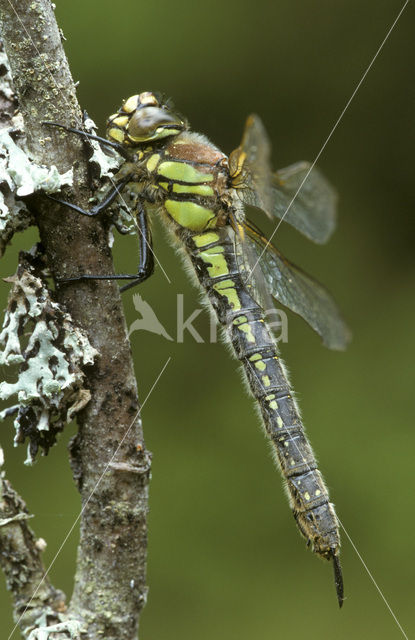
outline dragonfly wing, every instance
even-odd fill
[[[337,195],[334,190],[318,169],[307,162],[300,162],[273,173],[270,166],[271,146],[264,126],[258,116],[252,115],[247,119],[241,144],[229,157],[229,167],[233,185],[242,201],[246,204],[262,209],[271,219],[276,217],[290,224],[310,239],[318,243],[326,242],[335,228]]]
[[[336,225],[336,214],[337,194],[319,170],[307,162],[299,162],[278,171],[273,176],[272,201],[272,213],[290,224],[314,242],[323,243],[329,239]]]
[[[272,207],[273,177],[270,162],[271,146],[264,126],[260,118],[253,113],[247,119],[241,144],[229,155],[229,167],[233,185],[243,202],[261,209],[268,213]]]
[[[251,230],[249,222],[240,222],[234,234],[234,240],[235,254],[237,258],[239,272],[247,290],[255,301],[266,313],[275,308],[274,301],[266,281],[264,273],[261,267],[261,261],[258,260],[258,245],[250,237]]]
[[[265,284],[267,291],[275,300],[301,316],[321,337],[324,343],[328,348],[341,350],[345,348],[350,339],[351,335],[332,297],[324,287],[300,269],[285,259],[282,255],[263,235],[252,223],[248,222],[244,224],[244,245],[248,245],[245,251],[248,260],[252,263],[252,256],[256,256],[255,263],[248,268],[261,269],[262,277],[253,287],[260,289]],[[246,275],[247,283],[256,278],[254,269],[252,276]],[[257,298],[263,303],[260,291]]]

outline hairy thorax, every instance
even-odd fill
[[[192,231],[201,231],[226,225],[232,200],[229,187],[230,181],[227,157],[203,136],[199,134],[185,132],[163,144],[147,146],[136,152],[134,161],[125,163],[116,178],[121,179],[132,176],[127,188],[150,202],[161,205],[169,218],[179,227]]]

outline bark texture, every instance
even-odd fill
[[[131,640],[137,636],[139,614],[146,597],[145,576],[147,529],[146,522],[150,457],[144,446],[135,377],[118,286],[109,280],[58,285],[56,298],[86,332],[91,343],[100,353],[95,365],[86,371],[87,383],[93,398],[78,416],[79,431],[71,446],[71,464],[82,499],[82,517],[74,592],[69,607],[69,613],[85,623],[86,634],[82,638],[114,640]],[[75,185],[70,197],[78,204],[87,208],[89,192],[82,144],[76,136],[45,128],[41,121],[54,121],[70,126],[80,126],[81,113],[50,0],[0,0],[1,33],[12,71],[14,86],[24,120],[30,154],[36,162],[56,166],[61,173],[75,166]],[[28,203],[35,214],[48,262],[55,277],[68,277],[83,273],[114,273],[106,226],[101,220],[78,214],[37,195]],[[122,441],[113,463],[107,465]]]
[[[0,558],[1,566],[6,578],[6,584],[13,597],[14,610],[16,619],[21,618],[20,625],[22,629],[33,629],[36,625],[36,621],[43,615],[48,616],[49,620],[59,621],[58,615],[66,611],[64,594],[53,587],[48,579],[44,577],[44,569],[41,558],[41,553],[45,543],[42,539],[37,540],[26,522],[30,517],[25,504],[5,477],[1,471],[0,482],[0,544],[1,554]],[[33,598],[34,589],[40,585]],[[29,607],[26,605],[31,601]]]

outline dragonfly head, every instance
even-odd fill
[[[187,122],[174,112],[169,104],[157,98],[153,92],[144,92],[140,94],[132,96],[124,102],[118,112],[110,116],[107,122],[107,136],[109,140],[130,147],[137,147],[144,143],[160,140],[169,136],[177,135],[187,128]]]

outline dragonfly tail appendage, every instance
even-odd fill
[[[343,604],[344,600],[344,588],[342,570],[338,553],[333,553],[332,557],[333,561],[334,577],[337,597],[339,606],[341,608]]]

